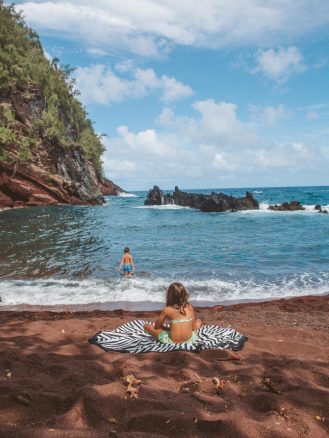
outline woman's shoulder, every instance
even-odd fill
[[[174,308],[170,306],[166,306],[163,310],[164,313],[168,316],[172,314],[174,314],[172,313],[176,310]]]

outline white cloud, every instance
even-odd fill
[[[101,56],[101,57],[106,55],[106,51],[102,49],[96,47],[86,48],[87,53],[88,53],[94,56]]]
[[[131,176],[132,178],[136,175],[137,167],[135,162],[128,160],[109,159],[108,157],[105,157],[103,164],[105,172],[110,175],[112,179],[117,180],[123,177],[129,179]]]
[[[241,121],[236,115],[237,107],[234,103],[220,102],[216,102],[212,99],[195,102],[192,106],[198,113],[198,118],[175,116],[173,110],[169,108],[164,109],[157,119],[157,123],[162,127],[172,129],[180,133],[181,138],[187,137],[193,141],[193,143],[201,144],[205,143],[223,148],[230,148],[238,146],[250,146],[258,143],[259,139],[251,124]]]
[[[120,73],[125,73],[133,71],[135,68],[135,64],[132,60],[128,59],[126,59],[119,62],[115,65],[115,70]]]
[[[60,32],[62,37],[84,43],[90,47],[102,47],[124,50],[143,56],[157,56],[167,53],[173,45],[219,48],[233,46],[263,46],[289,44],[298,37],[325,27],[329,22],[329,3],[325,0],[292,0],[288,2],[284,0],[237,0],[233,1],[221,0],[205,0],[191,4],[189,0],[132,0],[120,2],[116,0],[40,0],[36,1],[25,1],[16,6],[23,10],[30,26],[47,33]]]
[[[226,153],[221,152],[219,153],[215,153],[213,161],[213,167],[220,170],[229,171],[233,171],[236,167],[236,166],[232,161],[232,157],[228,157]]]
[[[259,185],[261,180],[265,186],[268,180],[284,185],[284,178],[303,178],[306,174],[314,175],[316,170],[322,168],[323,162],[329,158],[324,155],[328,150],[325,145],[321,148],[313,146],[311,142],[287,140],[281,142],[260,136],[254,126],[238,118],[238,107],[232,103],[205,100],[196,102],[191,106],[196,112],[194,116],[186,117],[179,116],[170,108],[164,108],[156,120],[157,128],[148,129],[132,132],[127,125],[118,128],[115,137],[105,140],[107,147],[105,154],[105,170],[109,176],[118,175],[117,181],[122,187],[147,188],[157,184],[164,189],[170,189],[176,184],[183,187],[212,187],[221,186],[224,180],[227,186],[248,185]],[[131,157],[135,167],[130,172],[126,157]],[[118,172],[115,167],[118,162],[118,169],[127,169],[128,175]]]
[[[301,73],[305,71],[306,67],[303,61],[303,56],[297,47],[292,46],[285,49],[285,48],[262,50],[258,50],[255,56],[255,66],[252,71],[254,73],[261,73],[266,77],[277,82],[282,83],[286,81],[295,74]]]
[[[270,126],[274,126],[278,124],[281,120],[285,119],[291,115],[291,112],[282,104],[275,106],[267,106],[253,105],[249,105],[249,111],[251,115],[253,121],[258,124],[265,124]]]
[[[120,76],[113,72],[110,67],[103,64],[97,64],[86,67],[78,67],[75,72],[75,76],[77,83],[77,87],[81,93],[81,98],[84,103],[90,103],[107,104],[120,102],[132,98],[140,98],[148,95],[152,93],[159,93],[161,99],[165,102],[173,102],[192,95],[194,91],[188,86],[178,81],[173,77],[169,77],[165,75],[158,77],[153,69],[143,69],[137,68],[131,71],[132,66],[119,64],[115,67],[119,71],[129,73],[129,78]]]
[[[121,138],[123,145],[124,143],[129,150],[129,153],[133,156],[145,157],[147,158],[152,157],[152,159],[161,160],[169,155],[175,155],[175,150],[165,143],[160,141],[155,130],[153,129],[148,129],[144,131],[141,131],[136,134],[129,132],[128,126],[120,126],[117,130],[117,132]]]
[[[295,172],[299,170],[301,165],[303,168],[314,167],[313,160],[316,156],[316,152],[313,147],[302,143],[294,143],[290,144],[281,144],[274,147],[270,150],[256,150],[253,155],[255,164],[264,169],[276,168],[289,169]]]
[[[148,129],[134,133],[126,126],[122,126],[117,129],[117,136],[111,139],[105,139],[107,150],[105,154],[105,169],[112,178],[114,164],[113,157],[121,163],[125,161],[127,156],[133,157],[136,168],[131,180],[138,176],[139,180],[136,184],[147,186],[157,183],[165,187],[185,179],[195,179],[202,178],[205,174],[216,179],[230,173],[241,165],[239,155],[245,149],[252,150],[260,140],[249,124],[239,120],[236,114],[236,105],[229,103],[207,100],[195,102],[192,106],[196,112],[196,117],[181,117],[176,115],[172,109],[165,108],[156,120],[160,130]]]
[[[170,77],[163,75],[160,80],[161,82],[160,86],[163,90],[163,96],[162,100],[165,102],[171,102],[187,97],[191,96],[193,93],[192,89],[189,86],[177,81],[174,77]]]

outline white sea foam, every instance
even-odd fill
[[[253,193],[260,194],[264,193],[262,192],[264,191],[260,191],[254,190]]]
[[[315,205],[303,205],[303,206],[307,212],[313,212],[318,213],[318,210],[315,210]],[[327,210],[329,213],[329,205],[323,205],[321,206],[322,210]]]
[[[267,202],[261,202],[259,205],[259,209],[255,210],[242,210],[237,213],[244,214],[261,214],[259,213],[272,214],[318,214],[318,210],[315,209],[315,205],[303,205],[304,210],[287,211],[275,211],[268,208],[271,204]],[[132,208],[141,209],[152,209],[165,210],[186,209],[190,209],[190,207],[185,207],[174,204],[170,204],[166,205],[149,205],[135,206]],[[323,205],[321,209],[329,211],[329,205]]]
[[[0,281],[0,294],[2,298],[2,305],[6,306],[29,305],[40,305],[44,306],[61,305],[73,305],[99,303],[129,302],[134,303],[148,301],[157,303],[164,301],[165,291],[173,278],[149,278],[144,276],[138,277],[128,278],[119,277],[108,281],[97,279],[91,279],[79,281],[64,279],[19,280],[8,280]],[[233,301],[258,299],[269,299],[310,294],[321,294],[329,291],[329,273],[320,273],[316,275],[306,273],[289,278],[282,277],[275,282],[269,282],[259,283],[253,279],[242,281],[226,281],[215,278],[201,280],[175,279],[184,283],[189,289],[193,301],[218,303],[222,301]]]
[[[305,210],[285,211],[279,211],[269,210],[268,207],[273,204],[271,204],[267,202],[261,202],[259,205],[259,209],[257,210],[243,210],[238,213],[245,214],[258,214],[262,213],[271,214],[285,214],[283,215],[292,214],[318,214],[318,210],[315,209],[315,204],[313,205],[303,205],[304,209]],[[322,205],[322,209],[324,210],[328,210],[328,214],[329,212],[329,205]]]
[[[174,204],[168,204],[166,205],[146,205],[133,207],[133,208],[142,209],[153,209],[166,210],[185,209],[190,209],[190,207],[187,207],[181,206]]]
[[[134,194],[125,192],[119,192],[117,196],[121,197],[132,198],[138,198],[138,196]]]

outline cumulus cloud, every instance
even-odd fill
[[[260,73],[266,77],[279,83],[282,83],[286,81],[292,76],[296,74],[301,73],[306,70],[306,65],[304,63],[302,54],[297,47],[292,46],[285,49],[285,48],[262,50],[258,50],[255,56],[255,66],[252,71],[254,73]]]
[[[188,86],[178,81],[173,77],[169,77],[165,75],[158,77],[153,69],[142,69],[138,68],[131,70],[133,65],[128,65],[120,64],[116,66],[116,70],[123,73],[130,72],[128,78],[118,75],[109,67],[103,64],[97,64],[86,67],[78,67],[75,72],[75,76],[77,83],[77,87],[81,93],[81,98],[84,103],[96,103],[105,105],[107,104],[120,102],[132,98],[140,98],[157,92],[163,102],[173,102],[193,95],[193,90]]]
[[[222,148],[231,148],[236,146],[257,144],[259,139],[251,124],[240,120],[236,115],[237,107],[235,104],[227,102],[216,102],[212,99],[207,99],[202,101],[198,101],[192,104],[192,108],[198,112],[198,117],[189,117],[175,116],[173,110],[169,108],[164,109],[157,119],[157,123],[164,128],[169,128],[179,132],[182,138],[187,137],[193,141],[193,143],[202,144],[206,142],[209,145],[216,145]]]
[[[22,1],[16,8],[22,9],[30,25],[46,33],[61,32],[61,37],[85,43],[88,47],[113,48],[128,51],[143,56],[155,57],[167,53],[175,45],[215,48],[234,46],[279,45],[325,26],[329,24],[329,3],[325,0],[289,0],[269,0],[265,2],[261,0],[236,0],[232,2],[225,0],[205,0],[193,3],[193,8],[190,1],[158,0],[135,0],[120,2],[116,0],[48,0]]]
[[[226,186],[235,186],[245,181],[245,184],[259,184],[260,180],[266,181],[271,180],[282,186],[285,177],[290,174],[295,180],[298,175],[313,174],[315,170],[321,168],[324,161],[328,160],[321,149],[316,147],[311,142],[287,140],[283,142],[263,137],[255,129],[261,125],[251,124],[239,118],[237,105],[229,102],[217,102],[210,99],[192,103],[195,114],[189,117],[176,114],[172,108],[164,108],[156,120],[157,127],[133,132],[126,126],[118,127],[115,136],[106,139],[105,172],[111,177],[116,177],[117,182],[124,187],[147,188],[157,184],[166,189],[170,189],[176,184],[186,187],[210,187],[221,186],[224,181]],[[124,174],[116,171],[123,168]],[[131,161],[127,161],[127,157],[132,157]]]
[[[121,126],[117,128],[116,136],[111,139],[106,139],[107,150],[105,154],[105,171],[111,176],[116,173],[115,164],[119,162],[119,168],[130,165],[127,162],[127,156],[133,157],[136,166],[130,174],[131,181],[138,177],[138,184],[149,186],[156,182],[167,187],[175,181],[182,180],[203,178],[207,174],[217,180],[224,174],[230,173],[239,166],[240,160],[238,152],[246,148],[253,149],[260,139],[249,124],[238,119],[236,112],[236,105],[224,102],[216,102],[210,99],[196,102],[191,106],[197,114],[193,117],[184,117],[176,115],[171,108],[164,108],[157,120],[158,129],[148,129],[134,133],[126,126]],[[113,162],[113,155],[117,161]]]
[[[306,167],[312,166],[312,161],[316,156],[316,152],[313,146],[306,145],[302,143],[293,143],[291,144],[280,144],[274,147],[270,150],[265,150],[263,149],[255,151],[253,155],[255,164],[261,168],[266,169],[276,168],[285,169],[291,169],[292,171],[296,171],[296,169],[300,169],[299,166]]]

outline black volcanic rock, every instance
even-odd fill
[[[290,203],[286,202],[280,205],[271,205],[267,208],[270,210],[277,211],[292,211],[305,210],[305,209],[301,204],[299,201],[291,201]]]
[[[328,214],[328,211],[321,208],[323,207],[319,204],[318,204],[316,205],[315,205],[314,209],[319,211],[317,212],[320,213]]]
[[[145,205],[162,205],[162,202],[163,194],[159,187],[158,186],[154,186],[148,193],[147,198],[144,202]]]
[[[221,193],[217,193],[213,192],[209,195],[183,192],[176,186],[174,191],[171,195],[170,193],[164,194],[158,186],[154,186],[148,193],[146,200],[144,202],[145,205],[168,205],[173,204],[185,207],[189,207],[198,209],[204,212],[215,212],[234,211],[252,209],[258,209],[259,205],[258,201],[254,199],[253,195],[249,192],[246,192],[246,197],[237,198]]]

